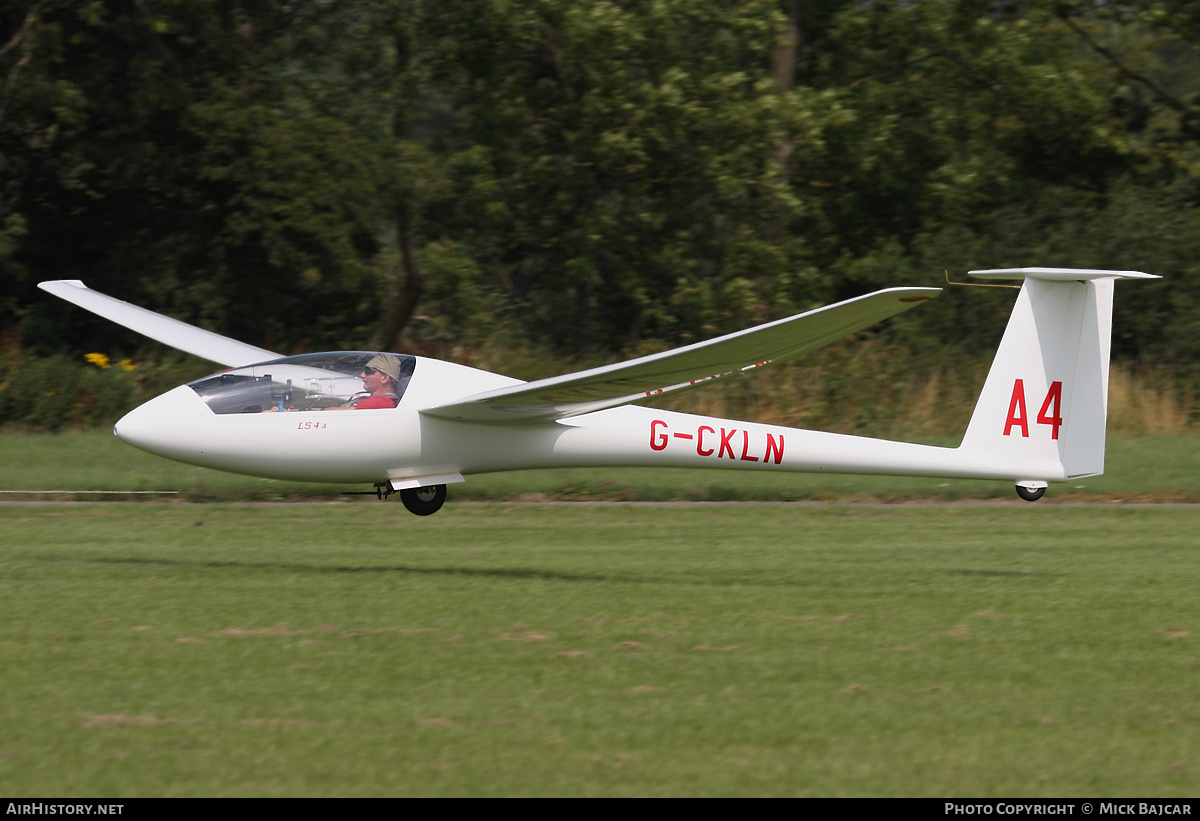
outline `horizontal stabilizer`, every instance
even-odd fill
[[[1122,271],[1095,269],[1081,269],[1031,267],[1027,268],[974,270],[967,272],[972,276],[984,278],[1021,280],[1027,278],[1055,281],[1086,281],[1100,279],[1160,279],[1160,276],[1134,271]]]
[[[90,289],[79,280],[59,280],[39,283],[39,288],[89,311],[159,342],[210,361],[230,367],[235,367],[280,358],[280,354],[246,344],[139,307]]]
[[[606,409],[666,392],[693,387],[716,378],[799,357],[910,308],[941,293],[939,288],[892,288],[670,351],[654,354],[629,361],[485,392],[448,404],[422,409],[423,414],[444,418],[485,422],[510,422],[526,420],[564,418]]]

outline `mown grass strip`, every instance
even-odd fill
[[[469,505],[420,520],[395,505],[365,502],[299,506],[127,504],[0,508],[0,790],[9,795],[1188,795],[1194,793],[1200,710],[1195,671],[1200,663],[1196,511],[1009,505],[992,508],[704,507]]]

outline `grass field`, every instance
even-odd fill
[[[784,504],[649,506],[458,504],[424,520],[373,500],[302,505],[134,504],[0,505],[0,794],[15,796],[262,795],[733,795],[1194,796],[1200,765],[1199,510],[1169,507],[1030,505],[864,507]]]

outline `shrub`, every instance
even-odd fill
[[[80,358],[60,354],[44,356],[26,354],[14,345],[8,345],[0,362],[0,425],[17,424],[40,430],[57,430],[67,426],[110,426],[130,410],[155,395],[209,371],[212,367],[189,357],[170,356],[159,362],[135,363],[129,359],[113,360],[101,353],[92,353]]]

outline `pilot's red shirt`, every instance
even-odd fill
[[[398,402],[396,396],[368,396],[359,401],[354,404],[355,409],[373,409],[394,408]]]

